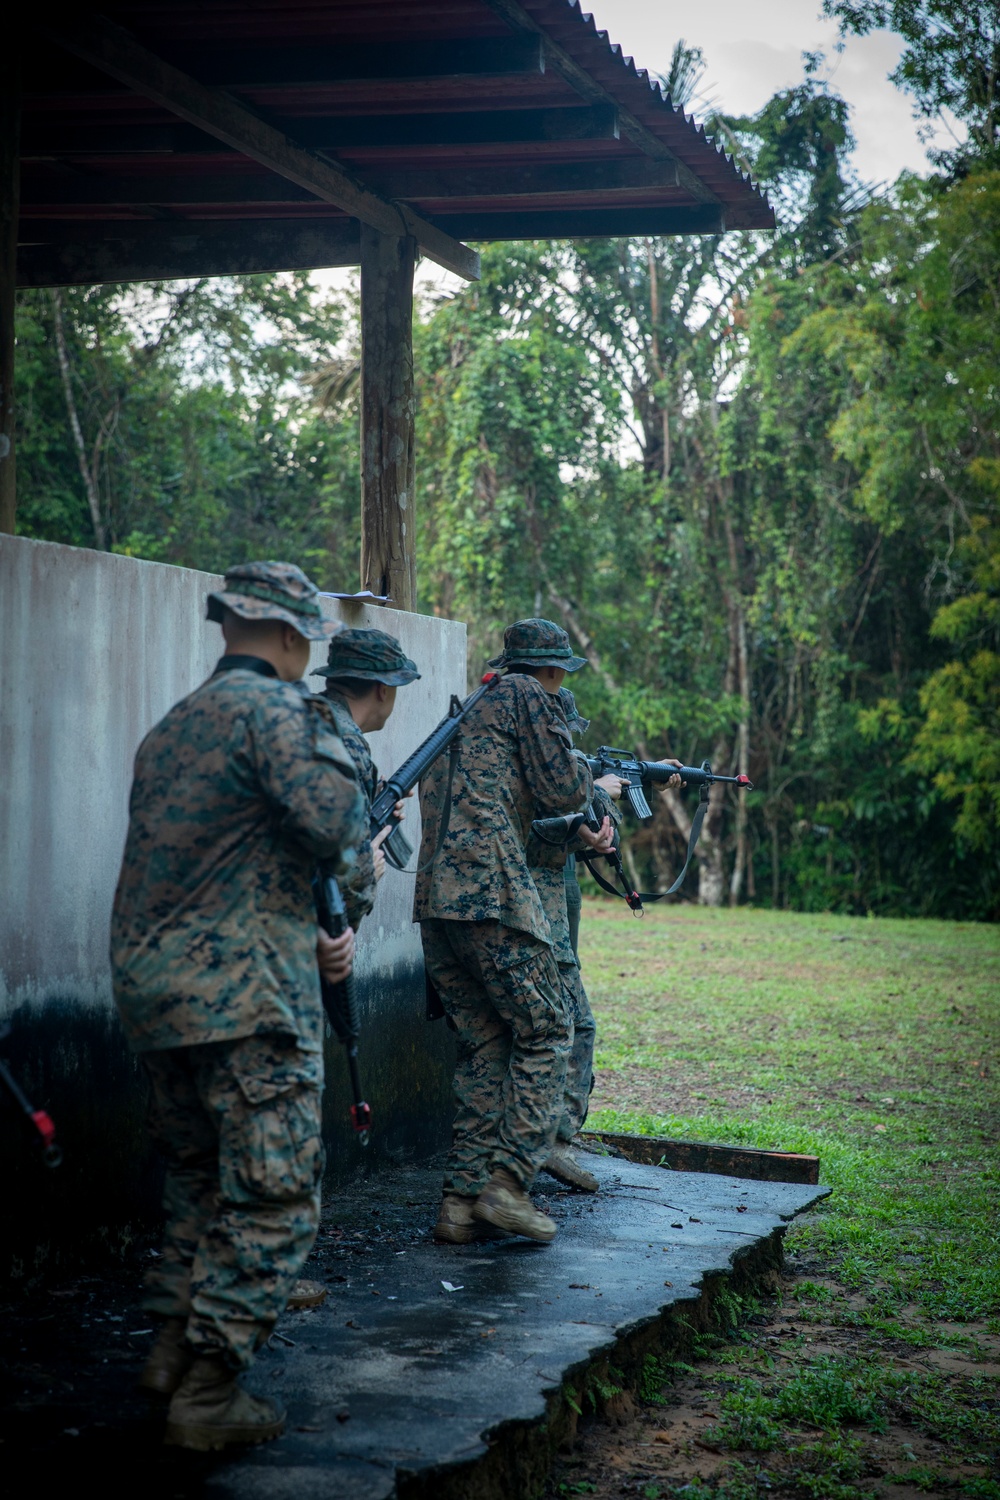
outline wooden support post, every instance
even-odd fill
[[[13,533],[15,529],[16,505],[15,433],[14,421],[15,301],[19,207],[20,61],[17,47],[9,35],[0,55],[0,533]]]
[[[412,343],[412,295],[416,243],[413,238],[390,235],[362,223],[360,248],[362,357],[361,362],[361,436],[362,476],[361,587],[390,597],[396,609],[414,610],[416,597],[414,508],[414,397]]]

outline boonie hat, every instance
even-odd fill
[[[373,628],[344,628],[330,644],[327,664],[311,673],[331,679],[351,678],[397,686],[407,684],[421,677],[415,663],[405,655],[398,640],[386,632]]]
[[[326,639],[342,630],[340,622],[323,619],[319,603],[319,592],[315,584],[296,565],[275,561],[258,561],[238,565],[226,571],[223,590],[208,595],[207,619],[221,624],[226,608],[243,619],[260,621],[277,620],[291,625],[304,637],[311,640]]]
[[[564,686],[559,689],[557,696],[566,718],[568,726],[574,734],[583,734],[589,729],[591,720],[581,716],[577,707],[575,697],[571,690]]]
[[[503,653],[488,663],[491,668],[509,667],[516,664],[562,668],[568,672],[575,672],[587,664],[584,658],[577,657],[572,651],[567,632],[551,621],[537,617],[512,623],[505,631]]]

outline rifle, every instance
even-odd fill
[[[62,1148],[57,1144],[54,1124],[46,1111],[34,1108],[4,1062],[0,1058],[0,1082],[28,1123],[41,1149],[45,1165],[51,1169],[58,1167],[63,1159]],[[0,1044],[11,1035],[11,1025],[5,1024],[0,1030]]]
[[[680,874],[665,893],[641,893],[633,889],[625,874],[618,849],[601,856],[594,853],[577,853],[577,859],[585,863],[599,885],[611,894],[622,897],[637,916],[643,915],[643,901],[654,901],[676,893],[683,883],[696,847],[708,806],[711,788],[715,782],[731,784],[742,790],[751,791],[754,785],[744,773],[733,777],[714,773],[709,762],[704,760],[700,767],[676,766],[659,762],[640,761],[622,750],[602,745],[594,758],[575,751],[590,767],[595,780],[611,773],[624,782],[623,791],[636,816],[643,822],[653,818],[642,783],[667,784],[674,775],[679,775],[685,784],[699,786],[699,803],[693,817],[685,862]],[[532,824],[533,831],[546,842],[568,842],[578,831],[584,821],[596,833],[601,826],[591,806],[585,812],[566,819],[539,820]],[[591,861],[602,857],[609,861],[622,888],[618,890],[598,874]],[[571,828],[558,839],[546,835],[541,829],[553,834],[557,827]]]
[[[368,1144],[372,1118],[371,1108],[365,1101],[360,1079],[357,1043],[360,1029],[353,970],[345,979],[333,985],[321,976],[321,991],[324,1008],[339,1041],[345,1045],[354,1102],[350,1111],[353,1126],[362,1147]],[[319,869],[313,879],[313,892],[318,923],[331,938],[342,936],[348,928],[346,908],[336,879]]]
[[[636,915],[644,916],[643,899],[660,899],[656,896],[644,895],[633,889],[626,875],[618,846],[614,847],[600,856],[596,851],[577,854],[577,858],[585,862],[597,882],[610,893],[621,896]],[[591,802],[583,812],[533,821],[531,827],[533,833],[544,843],[552,845],[567,845],[577,834],[581,826],[586,825],[593,833],[598,833],[603,825]],[[590,861],[601,857],[611,864],[615,874],[622,887],[621,892],[601,878],[593,868]]]
[[[704,760],[700,767],[675,766],[658,762],[639,761],[625,751],[602,745],[594,757],[584,756],[596,779],[609,774],[615,775],[624,783],[623,793],[639,821],[649,821],[653,815],[645,794],[643,783],[666,784],[675,775],[679,775],[685,784],[700,787],[702,801],[707,802],[711,786],[716,783],[731,784],[743,790],[753,790],[753,784],[747,776],[742,774],[734,777],[714,773],[709,762]]]
[[[451,782],[458,750],[458,738],[463,722],[487,692],[502,680],[499,674],[491,672],[484,675],[481,686],[463,701],[452,695],[447,714],[432,732],[386,782],[372,803],[370,814],[370,833],[373,838],[389,825],[394,825],[382,846],[390,863],[399,870],[405,870],[414,849],[395,817],[395,804],[409,793],[443,752],[451,747],[451,762],[445,812],[442,818],[439,848],[448,829],[451,799]]]

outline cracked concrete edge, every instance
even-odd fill
[[[535,1420],[511,1419],[499,1422],[482,1433],[483,1447],[476,1458],[419,1468],[399,1466],[395,1491],[399,1500],[467,1500],[473,1493],[477,1500],[531,1500],[541,1493],[558,1449],[571,1443],[586,1402],[595,1413],[640,1390],[648,1358],[681,1358],[699,1334],[711,1329],[713,1308],[724,1290],[750,1293],[773,1283],[783,1266],[784,1223],[753,1245],[735,1247],[728,1266],[704,1272],[689,1296],[683,1295],[651,1317],[620,1327],[564,1372],[561,1383],[544,1390],[545,1413]],[[796,1213],[813,1206],[830,1191],[822,1188]]]

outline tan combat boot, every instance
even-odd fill
[[[503,1232],[486,1223],[477,1222],[473,1217],[472,1212],[476,1199],[452,1193],[444,1193],[434,1231],[434,1241],[456,1244],[466,1244],[478,1240],[503,1238]]]
[[[166,1444],[201,1451],[218,1450],[230,1445],[259,1443],[280,1437],[285,1428],[285,1413],[272,1402],[253,1396],[240,1386],[230,1366],[219,1356],[197,1358],[173,1397],[168,1412],[164,1440]]]
[[[548,1243],[556,1236],[557,1228],[555,1222],[537,1210],[513,1174],[504,1169],[496,1169],[472,1208],[472,1218],[482,1223],[489,1224],[510,1234],[518,1234],[542,1243]]]
[[[170,1398],[178,1388],[194,1362],[194,1356],[182,1345],[188,1320],[176,1317],[166,1319],[154,1344],[138,1381],[139,1388],[148,1395],[163,1398]]]
[[[584,1192],[593,1193],[599,1191],[599,1182],[595,1176],[582,1167],[565,1145],[557,1143],[551,1154],[540,1169],[565,1185]]]

